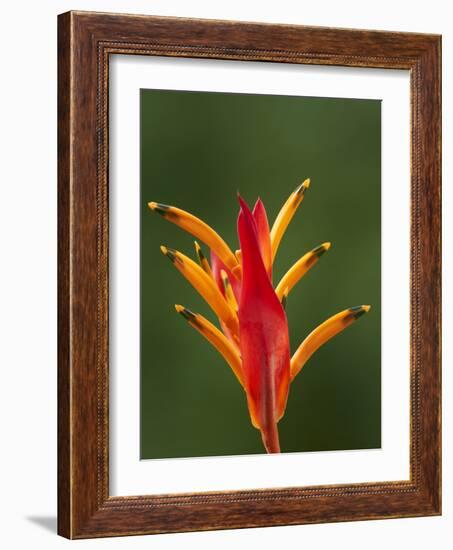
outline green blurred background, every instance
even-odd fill
[[[147,202],[155,201],[178,206],[195,214],[214,227],[234,249],[238,248],[236,228],[238,190],[251,206],[258,196],[262,197],[271,225],[283,202],[302,180],[310,176],[311,185],[279,248],[274,271],[275,283],[302,254],[325,241],[332,241],[332,247],[290,293],[287,306],[292,353],[309,332],[328,317],[349,306],[372,304],[372,311],[317,351],[291,385],[286,414],[279,424],[282,452],[377,448],[381,446],[381,392],[380,345],[381,199],[380,192],[381,136],[381,101],[364,100],[148,90],[141,90],[141,458],[156,458],[263,453],[260,434],[250,423],[244,393],[223,358],[173,310],[176,302],[215,321],[212,311],[159,250],[161,243],[193,256],[193,237],[148,209]]]

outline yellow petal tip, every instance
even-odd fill
[[[169,206],[164,204],[155,202],[154,201],[152,202],[148,202],[148,206],[152,211],[157,213],[164,217],[169,213],[172,208],[172,207]]]
[[[193,325],[194,321],[196,324],[196,314],[191,311],[183,306],[181,305],[175,305],[175,308],[178,313],[188,321],[192,323]]]
[[[310,179],[308,178],[295,189],[293,193],[293,197],[296,196],[302,196],[309,187],[310,185]]]
[[[165,255],[167,255],[168,251],[168,248],[166,246],[162,245],[160,247],[161,252]]]
[[[362,305],[363,310],[366,312],[367,312],[371,309],[371,305]]]

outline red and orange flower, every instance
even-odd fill
[[[226,243],[212,228],[195,216],[178,208],[153,202],[148,203],[149,207],[205,243],[210,248],[211,264],[204,256],[199,244],[195,241],[198,264],[179,251],[162,246],[161,250],[208,303],[219,319],[220,330],[204,317],[179,305],[175,309],[222,354],[245,391],[251,420],[254,427],[260,430],[265,448],[270,453],[281,452],[277,425],[285,411],[290,383],[317,349],[369,310],[371,306],[363,305],[346,309],[328,319],[310,333],[291,357],[285,304],[288,294],[294,286],[330,247],[330,243],[324,243],[301,257],[285,275],[274,289],[272,281],[272,266],[282,237],[310,185],[308,178],[290,196],[282,208],[270,230],[265,207],[259,198],[252,211],[239,195],[240,210],[237,223],[240,248],[234,254]]]

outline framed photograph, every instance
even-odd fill
[[[81,12],[59,15],[58,197],[59,209],[58,531],[67,538],[80,538],[436,515],[441,514],[440,341],[441,84],[440,79],[441,38],[435,35]]]

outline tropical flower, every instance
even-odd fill
[[[272,281],[272,266],[281,240],[298,207],[303,200],[310,183],[308,178],[292,193],[278,214],[270,230],[264,204],[258,199],[252,212],[242,198],[238,196],[240,208],[237,224],[240,249],[234,253],[217,232],[194,215],[175,207],[153,202],[148,203],[149,208],[190,233],[209,247],[211,263],[205,256],[196,240],[195,247],[198,263],[178,251],[162,246],[161,250],[206,301],[218,317],[221,331],[204,317],[180,305],[175,306],[176,310],[203,336],[216,348],[229,365],[245,392],[252,425],[260,431],[267,453],[281,452],[277,425],[285,411],[290,384],[316,350],[368,311],[371,306],[365,305],[348,308],[329,318],[310,333],[291,356],[285,304],[289,293],[296,284],[331,246],[329,242],[324,243],[302,256],[289,270],[274,288]]]

